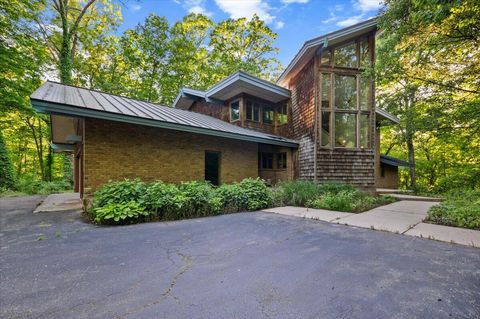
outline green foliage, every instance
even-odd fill
[[[182,183],[178,185],[160,182],[144,183],[138,180],[127,180],[105,184],[95,193],[93,211],[95,221],[99,223],[120,224],[139,222],[153,219],[166,220],[174,220],[216,215],[222,213],[227,213],[248,210],[256,210],[268,207],[272,200],[272,193],[262,180],[248,178],[236,184],[225,184],[217,188],[213,187],[210,183],[194,181]]]
[[[99,223],[108,224],[124,224],[134,222],[136,222],[143,217],[146,217],[150,215],[141,204],[134,201],[128,201],[130,202],[112,203],[107,203],[106,205],[94,208],[95,216],[95,222]]]
[[[64,180],[50,181],[43,181],[39,180],[33,175],[25,175],[17,182],[17,188],[20,192],[31,195],[36,194],[44,194],[61,193],[66,191],[71,190],[71,186],[68,182]]]
[[[138,180],[132,180],[126,179],[122,181],[111,182],[106,184],[96,191],[94,195],[94,205],[97,207],[101,207],[110,204],[114,203],[119,204],[117,203],[141,202],[143,205],[143,196],[145,192],[146,188],[146,184]]]
[[[280,183],[274,190],[274,206],[281,206],[287,205],[298,206],[303,206],[316,208],[350,212],[359,212],[367,210],[377,206],[387,204],[393,202],[393,198],[385,196],[374,196],[355,188],[349,184],[335,182],[317,183],[306,181],[293,181]]]
[[[15,177],[12,164],[4,142],[3,135],[0,130],[0,188],[7,189],[15,189]]]
[[[328,192],[313,200],[308,203],[309,207],[339,211],[348,212],[360,212],[393,202],[393,198],[386,196],[373,196],[359,190],[342,190],[338,192]]]
[[[429,211],[427,220],[433,223],[449,226],[460,227],[480,230],[480,191],[472,189],[455,189],[444,194],[445,200],[441,204],[432,207]]]
[[[480,32],[480,3],[475,0],[453,1],[421,0],[387,0],[384,12],[379,19],[380,27],[383,31],[378,39],[376,53],[377,57],[376,70],[378,105],[396,115],[400,118],[400,125],[382,131],[382,151],[409,161],[416,166],[410,168],[410,174],[402,174],[402,186],[415,190],[444,191],[452,187],[475,187],[478,183],[478,168],[480,164],[480,72]],[[462,175],[467,177],[462,184]]]

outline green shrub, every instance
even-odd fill
[[[215,215],[219,213],[222,205],[222,199],[218,197],[212,185],[206,182],[191,181],[193,182],[184,182],[179,185],[178,188],[181,194],[178,200],[181,204],[181,207],[175,212],[176,216],[168,216],[174,219],[184,219],[204,216]]]
[[[471,189],[453,189],[443,195],[445,199],[441,204],[432,207],[429,211],[427,220],[434,223],[449,226],[460,227],[474,229],[480,229],[480,191]]]
[[[389,203],[395,200],[390,197],[374,196],[355,188],[349,184],[334,182],[316,183],[308,181],[293,181],[280,183],[274,190],[273,201],[275,206],[285,206],[283,205],[314,207],[314,208],[334,210],[350,212],[358,212],[370,209],[376,206]]]
[[[248,178],[241,181],[238,185],[242,193],[245,194],[246,202],[246,210],[252,211],[261,209],[269,207],[272,203],[272,192],[260,178],[252,179],[254,178]]]
[[[101,207],[111,203],[115,203],[116,204],[132,202],[132,201],[143,204],[143,196],[146,189],[146,184],[137,179],[135,180],[124,179],[126,180],[114,182],[110,182],[104,185],[98,190],[94,193],[94,207]]]
[[[307,181],[295,180],[297,181],[282,182],[278,184],[274,190],[275,195],[274,196],[276,206],[306,206],[307,202],[317,197],[321,194],[318,184],[311,182]]]
[[[139,203],[132,201],[128,202],[112,203],[108,203],[103,206],[98,207],[94,208],[95,218],[95,222],[99,223],[108,224],[123,224],[141,221],[141,218],[152,214],[144,209],[146,208]]]
[[[145,189],[144,195],[142,200],[146,210],[152,212],[160,218],[162,218],[166,215],[170,215],[174,213],[182,208],[186,200],[185,196],[179,190],[176,185],[172,184],[168,184],[161,182],[155,182],[148,185]]]
[[[268,207],[272,201],[272,193],[262,180],[248,178],[236,184],[226,184],[216,188],[209,183],[195,181],[182,183],[177,185],[160,182],[144,183],[138,180],[126,180],[118,182],[111,182],[103,186],[95,193],[93,207],[94,220],[99,223],[114,224],[122,224],[151,219],[174,220],[215,215],[222,213],[234,212],[246,210],[256,210]]]
[[[18,191],[31,195],[36,194],[48,194],[64,192],[70,190],[71,190],[71,185],[66,181],[60,180],[62,181],[52,181],[48,182],[44,181],[40,181],[33,175],[28,175],[21,178],[18,182],[17,187]]]

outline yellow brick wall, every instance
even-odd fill
[[[258,177],[258,144],[249,142],[177,131],[117,122],[85,118],[84,156],[85,170],[84,174],[85,196],[89,196],[100,186],[110,180],[120,180],[124,178],[139,178],[145,181],[161,180],[165,182],[178,183],[182,181],[204,180],[204,155],[206,150],[221,152],[220,175],[220,183],[227,183],[239,181],[247,177]]]

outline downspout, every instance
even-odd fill
[[[317,180],[317,147],[318,125],[318,90],[318,55],[315,55],[314,58],[314,168],[313,166],[314,174],[314,179],[313,179],[316,184]]]

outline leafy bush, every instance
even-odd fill
[[[444,194],[445,201],[438,205],[432,207],[429,211],[427,220],[433,223],[449,226],[460,227],[480,230],[480,191],[469,189],[459,189],[455,190],[452,190]]]
[[[289,205],[296,206],[304,206],[316,208],[352,212],[358,212],[370,209],[376,206],[393,202],[394,198],[383,196],[374,196],[360,190],[356,189],[351,185],[337,182],[317,183],[306,181],[294,181],[290,182],[285,182],[280,184],[275,188],[273,197],[275,206]]]
[[[99,223],[122,224],[151,219],[174,220],[215,215],[222,213],[234,212],[246,210],[256,210],[268,207],[272,201],[272,192],[261,179],[246,179],[236,184],[225,184],[217,188],[213,187],[210,183],[194,181],[182,183],[178,185],[160,182],[144,183],[138,180],[126,180],[118,182],[110,182],[102,187],[95,193],[93,206],[94,220]]]
[[[258,210],[264,208],[269,207],[272,203],[272,191],[265,185],[264,181],[258,178],[254,179],[252,178],[248,178],[243,180],[238,184],[239,190],[243,194],[246,199],[246,209],[250,211]]]
[[[30,195],[35,194],[48,194],[64,192],[70,190],[71,190],[71,186],[69,182],[61,180],[62,181],[49,181],[51,182],[39,181],[34,175],[27,175],[18,181],[17,190]]]
[[[283,182],[278,184],[274,191],[275,206],[306,206],[307,202],[319,196],[321,192],[319,188],[319,184],[307,181],[295,180],[297,181]]]
[[[145,210],[145,207],[138,203],[134,201],[128,201],[130,202],[112,203],[107,203],[106,205],[94,208],[95,216],[95,221],[99,223],[110,224],[123,224],[131,222],[135,222],[142,217],[146,217],[152,214]]]
[[[94,207],[101,207],[111,203],[119,204],[122,203],[127,203],[132,201],[144,204],[143,203],[143,196],[146,189],[146,184],[137,179],[135,180],[124,179],[126,180],[114,182],[110,182],[102,186],[99,190],[95,192],[94,199]]]

